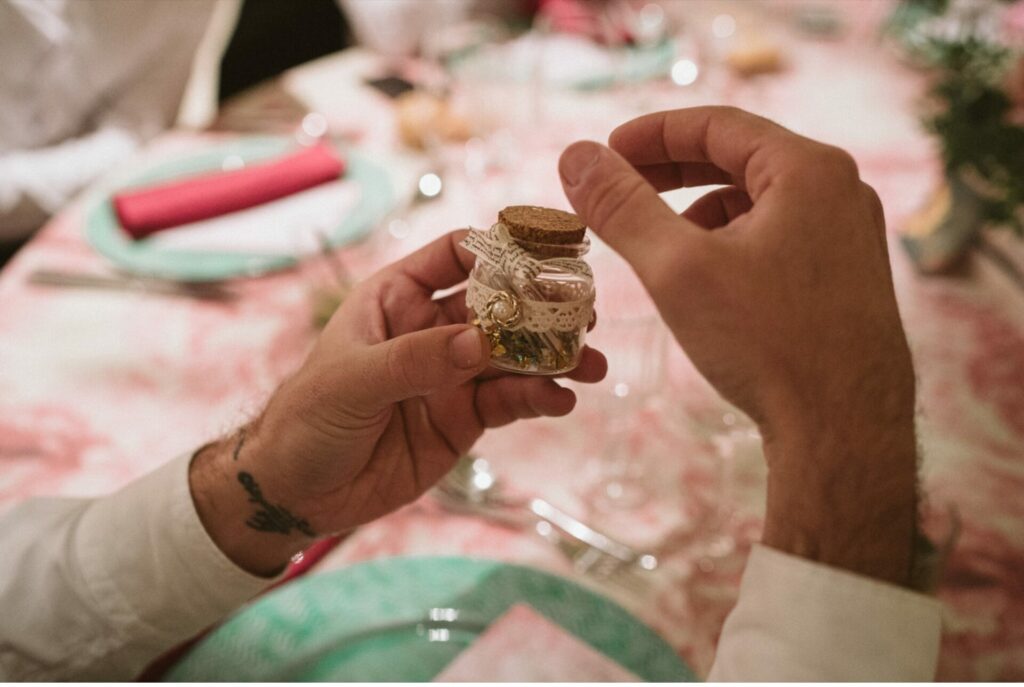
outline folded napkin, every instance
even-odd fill
[[[434,682],[640,682],[638,677],[611,659],[549,620],[525,604],[516,604],[497,620],[474,642],[434,678]]]
[[[140,239],[162,230],[233,212],[272,201],[336,179],[344,172],[344,163],[330,147],[321,145],[301,150],[276,160],[227,172],[219,172],[127,191],[116,195],[113,199],[115,210],[123,228],[133,239]]]
[[[352,213],[368,190],[361,184],[348,178],[333,181],[266,203],[227,214],[181,225],[152,234],[146,239],[147,249],[155,251],[177,251],[193,253],[225,253],[264,256],[299,257],[317,252],[320,248],[318,234],[332,236]]]

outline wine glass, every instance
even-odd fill
[[[737,542],[734,531],[743,510],[763,511],[765,468],[761,436],[756,424],[741,411],[711,391],[712,396],[704,398],[699,406],[691,406],[685,409],[685,423],[699,441],[705,444],[715,459],[714,489],[705,505],[706,511],[690,550],[701,570],[707,572],[714,570],[718,563],[737,551]]]
[[[645,436],[654,420],[655,410],[652,405],[664,387],[664,358],[667,338],[665,326],[657,316],[643,315],[603,319],[591,342],[607,356],[609,371],[607,377],[591,390],[604,432],[604,442],[597,463],[599,478],[591,490],[590,501],[600,509],[636,507],[650,496],[645,482],[646,465],[642,459],[645,443]]]

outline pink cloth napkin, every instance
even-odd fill
[[[539,0],[538,13],[548,21],[553,30],[565,33],[581,35],[603,44],[618,45],[631,42],[633,38],[632,32],[615,17],[607,12],[608,5],[601,5],[583,0]]]
[[[525,604],[516,604],[497,620],[468,648],[460,654],[435,678],[434,682],[640,682],[637,676]]]
[[[336,179],[343,173],[345,166],[333,149],[323,145],[300,150],[273,161],[226,172],[219,172],[127,191],[114,196],[113,203],[122,227],[133,239],[141,239],[161,230],[229,213],[272,201]]]

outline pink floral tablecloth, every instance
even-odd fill
[[[39,267],[102,270],[105,262],[83,240],[83,211],[103,186],[62,212],[0,273],[0,510],[36,494],[96,495],[107,492],[252,417],[279,381],[299,364],[315,337],[310,310],[311,270],[303,268],[239,283],[242,298],[228,305],[121,292],[59,290],[27,284],[28,273]],[[325,570],[380,556],[454,553],[511,560],[570,575],[614,597],[662,633],[700,674],[710,668],[716,636],[732,603],[746,552],[759,535],[764,475],[756,445],[741,445],[723,469],[721,446],[707,436],[702,418],[721,416],[721,404],[672,345],[661,392],[641,416],[645,440],[634,448],[651,496],[639,508],[611,512],[593,508],[588,493],[598,475],[604,435],[595,391],[582,391],[579,410],[567,419],[535,421],[491,433],[478,446],[512,489],[538,494],[639,547],[655,550],[661,563],[641,590],[577,576],[566,559],[535,533],[514,531],[442,510],[428,497],[355,533],[317,566]],[[891,251],[899,299],[919,375],[921,474],[929,504],[927,529],[941,537],[958,516],[963,528],[938,592],[945,609],[940,679],[1024,679],[1024,330],[1024,296],[996,269],[976,258],[954,277],[924,278],[915,274],[893,235]],[[819,43],[799,38],[785,42],[788,71],[750,84],[711,67],[692,88],[659,83],[607,92],[550,95],[541,105],[542,126],[499,129],[482,146],[503,163],[482,171],[470,161],[473,145],[448,151],[445,195],[411,212],[394,236],[381,226],[376,240],[339,253],[357,277],[453,227],[488,224],[502,205],[521,202],[565,207],[554,168],[560,148],[579,137],[604,138],[613,126],[644,110],[726,102],[757,111],[797,130],[848,148],[859,162],[863,178],[878,189],[893,229],[920,205],[941,176],[932,146],[920,132],[913,114],[921,79],[859,31],[843,39]],[[311,102],[368,150],[390,155],[395,149],[390,105],[368,94],[358,108]],[[597,241],[592,254],[603,318],[652,308],[628,267]],[[284,84],[309,102],[311,85],[327,77],[354,82],[351,60],[331,58],[289,75]],[[213,136],[173,133],[162,137],[132,163],[133,170],[209,145]],[[681,194],[671,201],[684,206],[692,196]]]

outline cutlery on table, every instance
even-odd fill
[[[639,551],[596,530],[540,498],[515,499],[501,493],[499,482],[486,460],[463,457],[456,466],[433,490],[434,498],[443,506],[454,511],[477,515],[497,523],[517,529],[532,528],[554,544],[572,561],[577,571],[600,578],[623,577],[619,581],[626,583],[637,573],[654,570],[658,564],[656,557]]]
[[[28,277],[29,283],[56,287],[87,288],[115,290],[141,291],[159,295],[176,296],[215,300],[230,300],[239,296],[236,292],[220,282],[188,282],[118,274],[106,275],[82,272],[48,269],[35,269]]]

